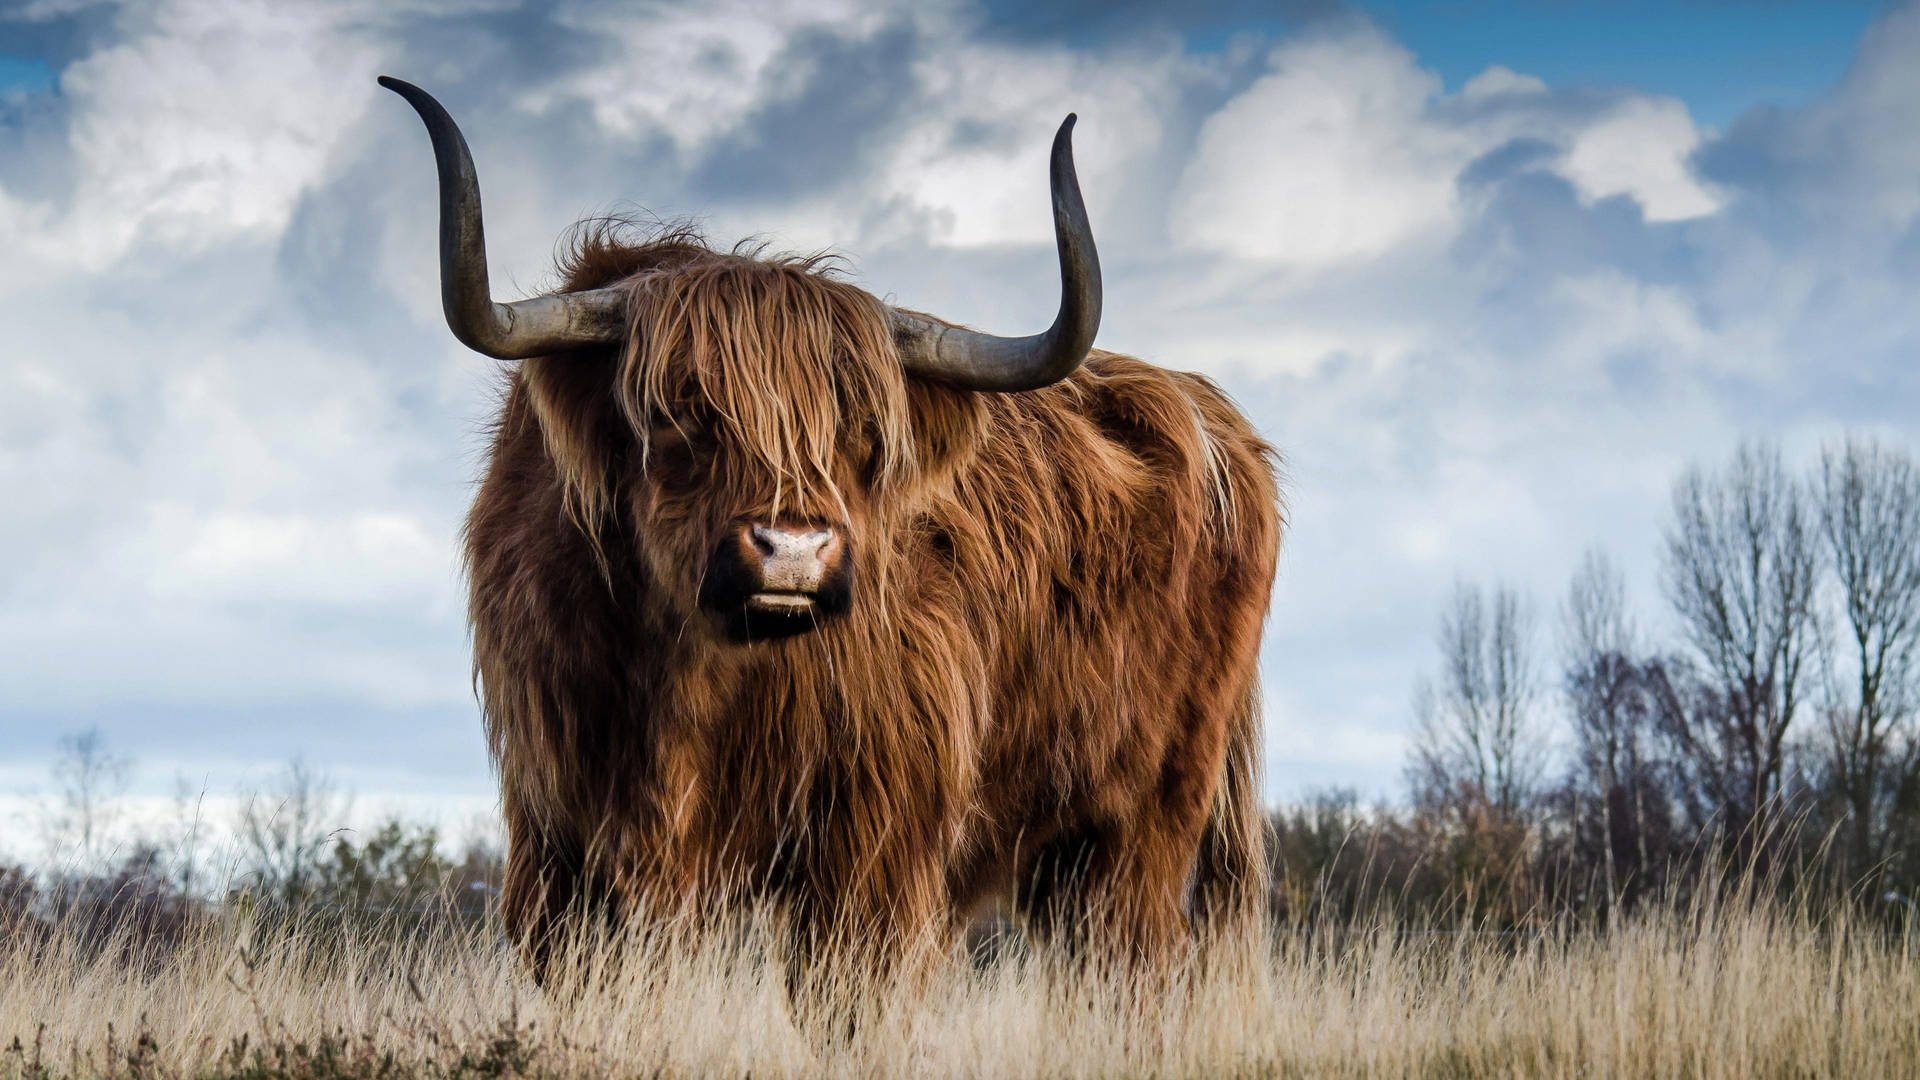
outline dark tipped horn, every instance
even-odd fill
[[[1019,392],[1049,385],[1070,375],[1087,357],[1098,329],[1102,307],[1102,288],[1098,257],[1074,165],[1070,138],[1077,116],[1069,114],[1059,128],[1052,146],[1050,172],[1051,192],[1062,285],[1060,306],[1053,324],[1041,334],[1015,338],[999,337],[955,327],[900,310],[890,312],[903,367],[910,375],[964,389]]]
[[[381,75],[378,84],[403,96],[421,117],[430,135],[438,172],[440,203],[440,253],[443,306],[450,329],[461,342],[481,353],[500,359],[518,359],[622,340],[627,332],[627,292],[617,289],[551,294],[502,305],[491,298],[477,175],[464,137],[446,110],[427,92],[402,80]]]

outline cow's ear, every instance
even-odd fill
[[[632,440],[610,391],[614,362],[611,355],[578,354],[551,358],[535,358],[522,361],[516,376],[527,394],[540,425],[544,445],[559,472],[566,491],[568,507],[578,516],[583,529],[595,524],[583,518],[596,517],[611,507],[615,456]]]
[[[954,472],[966,465],[977,451],[978,443],[987,424],[987,410],[981,394],[949,388],[909,378],[906,382],[908,409],[919,483],[922,487],[943,486]]]

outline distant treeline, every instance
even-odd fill
[[[503,871],[502,851],[490,831],[480,830],[459,844],[447,844],[437,826],[390,817],[364,830],[348,828],[352,801],[322,774],[294,761],[262,788],[244,795],[224,829],[202,819],[192,796],[180,795],[170,820],[130,822],[122,799],[131,762],[110,752],[97,730],[65,738],[53,772],[58,788],[45,802],[38,825],[45,856],[37,868],[0,865],[0,937],[33,933],[148,952],[187,940],[210,920],[286,919],[310,928],[348,928],[407,935],[429,922],[484,920],[491,911]]]
[[[1555,634],[1542,633],[1534,603],[1511,586],[1460,583],[1438,622],[1439,673],[1417,683],[1406,805],[1364,809],[1351,794],[1326,793],[1272,816],[1276,911],[1284,922],[1381,906],[1411,916],[1511,924],[1562,914],[1604,916],[1652,898],[1683,901],[1703,889],[1760,883],[1763,892],[1853,903],[1901,922],[1911,917],[1920,871],[1920,468],[1906,451],[1855,438],[1827,448],[1802,472],[1789,469],[1776,446],[1746,443],[1719,469],[1692,467],[1675,481],[1658,582],[1667,611],[1652,632],[1630,614],[1624,579],[1602,552],[1589,551],[1554,614]]]

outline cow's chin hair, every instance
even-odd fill
[[[734,644],[743,645],[786,639],[820,629],[821,618],[814,607],[788,612],[760,610],[745,606],[717,616],[722,638]]]

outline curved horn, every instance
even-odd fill
[[[432,141],[439,181],[441,282],[444,312],[453,334],[471,349],[499,359],[523,359],[585,346],[621,341],[626,335],[627,292],[620,289],[600,289],[575,293],[556,293],[502,305],[491,300],[477,175],[464,137],[446,110],[427,92],[402,80],[381,75],[379,84],[405,98],[423,120]]]
[[[1050,181],[1062,286],[1060,307],[1052,326],[1040,334],[1016,338],[998,337],[948,325],[898,310],[890,311],[901,361],[908,374],[964,389],[995,391],[1023,391],[1045,386],[1066,378],[1086,359],[1097,331],[1102,310],[1102,288],[1097,252],[1076,175],[1070,136],[1077,117],[1069,113],[1055,136],[1051,152]]]

